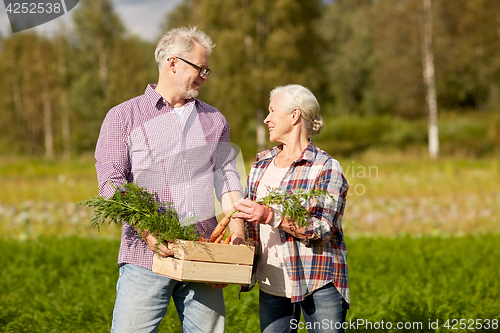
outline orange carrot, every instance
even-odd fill
[[[220,243],[222,240],[225,234],[225,232],[221,234],[214,242],[215,243]]]
[[[224,241],[223,244],[229,244],[230,241],[232,236],[234,233],[235,232],[233,232],[229,234]]]
[[[230,221],[230,218],[228,217],[224,217],[218,224],[212,233],[208,241],[213,243],[221,234],[224,235],[225,230],[228,225]]]

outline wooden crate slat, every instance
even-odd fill
[[[169,246],[175,253],[175,257],[179,259],[195,261],[200,261],[224,263],[230,263],[245,264],[249,265],[253,264],[254,253],[255,249],[253,246],[241,245],[217,244],[205,242],[177,241],[177,242]]]
[[[178,259],[173,257],[161,258],[155,255],[153,262],[153,272],[166,276],[179,281],[186,281],[203,282],[220,283],[249,284],[251,280],[252,265],[246,265],[223,263],[192,261]]]

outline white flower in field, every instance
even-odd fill
[[[32,200],[27,200],[22,203],[22,209],[24,209],[28,210],[33,207],[34,203],[34,201]]]
[[[26,232],[23,232],[19,234],[17,238],[20,241],[26,241],[28,238],[28,236]]]
[[[480,217],[490,217],[492,214],[490,210],[485,208],[481,209],[480,213]]]
[[[30,215],[29,211],[22,211],[17,215],[15,216],[14,221],[16,223],[20,223],[18,224],[24,223],[28,223],[30,220]]]

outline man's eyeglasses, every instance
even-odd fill
[[[203,68],[192,63],[182,58],[178,57],[175,57],[181,60],[199,70],[199,71],[198,75],[203,78],[204,76],[208,76],[211,72],[212,71],[208,68]]]

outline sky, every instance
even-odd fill
[[[122,21],[129,33],[136,35],[144,39],[155,42],[160,34],[160,27],[167,13],[178,5],[183,0],[112,0],[116,13],[121,17]],[[26,31],[35,31],[41,34],[51,35],[57,33],[61,27],[61,23],[70,24],[72,12],[78,9],[79,3],[75,8],[64,15],[54,20]],[[11,29],[3,0],[0,4],[0,34],[5,37],[11,34]]]

